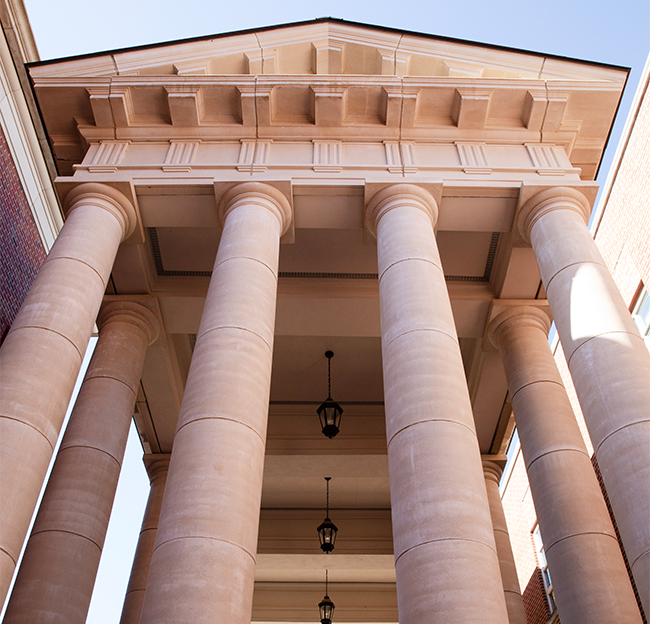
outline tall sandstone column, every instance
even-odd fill
[[[0,602],[4,599],[35,507],[76,379],[101,303],[119,244],[129,236],[136,224],[135,210],[126,197],[111,187],[90,183],[80,185],[68,194],[65,203],[67,218],[57,240],[40,271],[0,350],[0,496],[3,506],[0,539]]]
[[[508,624],[526,624],[527,620],[522,597],[504,511],[499,490],[499,484],[503,469],[495,462],[484,458],[483,463],[484,474],[494,533],[508,615]]]
[[[537,308],[522,305],[503,312],[493,320],[489,328],[490,339],[501,352],[529,482],[550,571],[559,615],[563,624],[612,624],[641,624],[641,618],[613,526],[568,397],[547,340],[550,322],[546,314]]]
[[[219,204],[224,226],[197,338],[176,432],[142,612],[141,624],[250,624],[265,445],[277,288],[277,272],[280,237],[290,223],[291,213],[287,199],[277,189],[262,183],[245,183],[229,191]]]
[[[150,454],[144,456],[144,461],[150,481],[150,491],[144,515],[121,616],[120,624],[139,624],[144,596],[155,540],[169,466],[170,454]]]
[[[545,190],[535,195],[523,206],[518,223],[520,232],[532,244],[556,325],[630,565],[646,612],[650,612],[650,454],[650,355],[608,270],[586,226],[590,210],[588,200],[576,189],[562,187]]]
[[[85,624],[120,472],[147,346],[157,337],[159,329],[155,314],[140,304],[122,301],[105,304],[98,319],[99,339],[65,433],[25,551],[4,619],[4,624]]]
[[[383,189],[370,200],[366,213],[367,225],[377,235],[384,386],[395,561],[400,624],[505,624],[508,620],[477,438],[456,331],[433,228],[437,215],[437,204],[430,194],[417,186],[399,184]]]

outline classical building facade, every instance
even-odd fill
[[[639,594],[648,593],[648,483],[650,356],[586,226],[597,189],[594,180],[627,76],[622,68],[328,19],[33,64],[28,72],[57,167],[56,189],[66,221],[2,346],[2,585],[6,593],[87,343],[96,323],[100,338],[67,428],[7,607],[5,622],[84,622],[133,411],[153,484],[122,618],[123,624],[314,622],[328,575],[336,622],[524,624],[526,617],[498,487],[506,446],[516,421],[562,623],[642,622],[625,563],[587,451],[546,338],[551,319],[555,319]],[[316,413],[329,388],[327,351],[331,351],[331,395],[345,409],[337,436],[324,437]],[[339,530],[334,552],[322,555],[316,531],[325,513],[325,477],[330,477],[329,515]]]

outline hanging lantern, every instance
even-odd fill
[[[334,523],[329,519],[329,482],[332,477],[325,477],[327,485],[326,510],[326,518],[319,526],[317,530],[319,537],[321,551],[322,550],[328,555],[334,548],[338,529]]]
[[[343,411],[339,404],[334,401],[331,397],[331,359],[334,354],[331,350],[324,353],[328,360],[328,395],[326,400],[321,404],[317,410],[321,425],[323,434],[327,437],[331,439],[339,433],[341,416]]]
[[[326,569],[326,584],[325,595],[322,601],[318,604],[319,610],[320,620],[321,624],[332,624],[333,614],[335,607],[334,603],[330,599],[328,595],[328,572]]]

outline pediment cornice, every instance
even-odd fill
[[[81,162],[89,144],[112,139],[140,141],[247,140],[254,137],[270,140],[406,141],[479,142],[507,144],[547,143],[562,146],[572,161],[590,177],[598,166],[628,73],[620,68],[473,43],[329,20],[311,22],[109,52],[30,65],[35,92],[58,161],[65,170]]]
[[[608,80],[620,83],[625,77],[625,71],[615,67],[465,41],[399,31],[335,20],[316,21],[196,39],[145,46],[35,64],[30,69],[32,76],[91,76],[165,74],[205,74],[212,75],[235,74],[370,74],[431,77],[435,76]]]

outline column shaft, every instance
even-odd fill
[[[400,624],[464,624],[508,622],[473,416],[455,327],[431,220],[438,210],[431,195],[412,185],[397,185],[374,195],[367,210],[369,225],[376,224],[378,247],[380,304],[387,435],[399,616]]]
[[[483,463],[486,487],[488,498],[501,574],[505,599],[508,613],[509,624],[526,624],[527,620],[520,588],[506,520],[499,490],[499,482],[502,472],[501,466],[492,461],[483,459]]]
[[[548,316],[537,308],[523,306],[501,313],[490,326],[491,338],[501,351],[529,482],[551,575],[559,614],[563,624],[608,624],[612,622],[641,624],[641,619],[614,530],[580,431],[547,341]]]
[[[86,618],[116,489],[147,346],[157,334],[157,322],[153,313],[143,306],[125,302],[114,302],[104,307],[100,316],[100,337],[65,432],[18,574],[4,620],[5,624],[84,624]]]
[[[215,622],[250,624],[267,418],[277,285],[277,271],[280,237],[288,222],[289,204],[277,190],[263,184],[252,183],[238,186],[223,202],[225,222],[188,377],[176,433],[142,613],[142,624],[205,624]]]
[[[0,601],[5,597],[34,509],[105,290],[119,244],[135,227],[135,212],[126,198],[112,188],[97,184],[83,184],[69,194],[67,220],[20,310],[0,351],[0,498],[3,502],[3,523],[0,541]]]
[[[121,617],[120,624],[139,624],[144,596],[158,524],[169,464],[170,455],[145,455],[144,460],[150,480],[151,487],[144,515]]]
[[[519,227],[532,243],[558,331],[630,565],[645,609],[650,612],[650,495],[648,488],[650,481],[650,355],[585,224],[590,208],[584,196],[574,189],[562,188],[540,192],[524,206]]]

